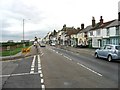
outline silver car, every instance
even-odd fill
[[[106,46],[102,47],[101,48],[96,50],[95,53],[95,57],[97,58],[101,57],[99,58],[105,58],[109,61],[116,60],[114,59],[119,60],[120,60],[120,45],[112,45],[108,44],[110,45],[104,45]]]

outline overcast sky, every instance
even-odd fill
[[[96,20],[96,22],[100,22],[99,21],[100,16],[103,16],[104,21],[108,21],[110,20],[117,19],[118,17],[118,4],[119,0],[0,0],[0,23],[1,21],[0,29],[2,30],[2,34],[0,31],[0,33],[2,36],[2,41],[12,40],[16,41],[20,41],[22,39],[23,27],[22,28],[23,19],[25,19],[25,23],[24,27],[25,31],[25,39],[31,39],[35,37],[35,36],[40,37],[44,37],[47,33],[47,32],[55,30],[60,30],[65,23],[68,27],[70,27],[74,26],[75,28],[80,27],[81,23],[84,23],[85,25],[86,26],[91,24],[92,15],[93,16],[94,16]]]

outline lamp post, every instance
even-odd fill
[[[23,43],[24,41],[24,20],[26,19],[23,19]]]
[[[23,49],[25,46],[24,35],[24,23],[25,19],[23,19]]]
[[[24,33],[25,21],[27,19],[23,19],[23,47],[25,47],[25,33]],[[30,20],[29,18],[28,20]]]

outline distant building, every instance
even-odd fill
[[[30,40],[21,40],[22,44],[24,42],[30,42]]]
[[[9,40],[6,42],[15,42],[13,40]]]

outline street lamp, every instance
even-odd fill
[[[23,19],[23,43],[24,41],[24,20],[26,19]]]
[[[23,47],[25,47],[25,42],[24,44],[25,40],[24,29],[25,24],[24,26],[25,22],[26,19],[23,19]],[[29,18],[28,20],[30,20]]]

